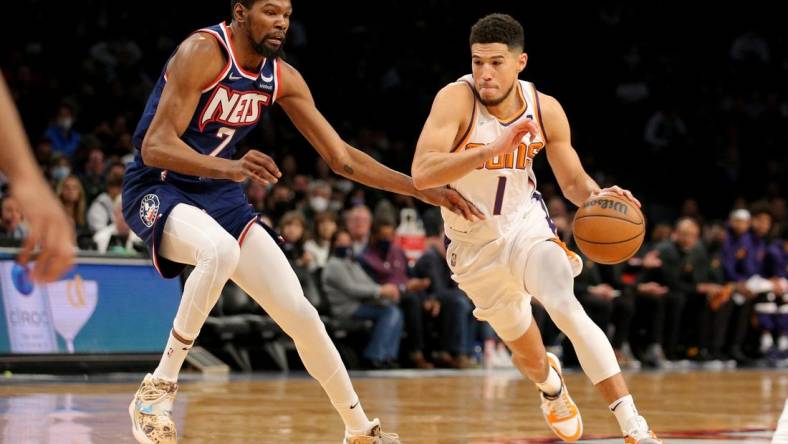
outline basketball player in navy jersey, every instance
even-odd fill
[[[231,0],[233,22],[200,29],[187,38],[168,61],[150,97],[132,140],[139,150],[126,172],[123,196],[123,212],[132,230],[149,244],[156,267],[165,278],[178,275],[186,263],[196,266],[185,283],[182,297],[164,353],[154,373],[146,376],[129,407],[135,437],[141,443],[176,443],[176,429],[170,414],[177,389],[177,378],[184,359],[227,280],[231,279],[263,307],[293,340],[308,372],[318,380],[345,423],[345,443],[399,444],[397,435],[381,432],[379,420],[367,418],[339,356],[313,306],[305,298],[295,274],[271,233],[261,223],[245,197],[238,182],[250,179],[265,184],[276,183],[281,174],[270,157],[252,150],[238,160],[232,160],[237,142],[256,126],[264,109],[278,102],[299,130],[337,174],[370,186],[415,197],[475,220],[482,215],[453,190],[443,187],[417,192],[410,177],[391,170],[344,142],[318,111],[303,77],[292,67],[277,57],[287,34],[292,9],[290,0]]]

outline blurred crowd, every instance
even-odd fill
[[[768,363],[774,365],[788,365],[788,227],[782,201],[759,201],[747,206],[740,202],[726,220],[704,220],[690,200],[685,203],[681,216],[674,223],[658,222],[651,227],[649,237],[639,252],[627,262],[615,265],[601,265],[586,259],[584,270],[575,280],[575,294],[594,321],[607,332],[622,367],[638,368],[643,364],[655,367],[685,366],[693,362],[716,367]],[[547,345],[561,350],[569,363],[573,361],[571,347],[536,304],[535,309]],[[568,225],[573,215],[566,213],[562,200],[554,198],[551,206],[561,238],[576,250]]]
[[[523,76],[561,101],[569,114],[578,151],[588,171],[603,187],[616,183],[631,189],[642,199],[649,224],[649,240],[636,257],[623,265],[603,266],[588,262],[576,282],[577,297],[609,335],[623,365],[666,366],[689,359],[721,365],[767,358],[775,362],[788,358],[788,305],[782,300],[786,293],[786,132],[778,130],[788,121],[788,94],[782,81],[788,70],[788,52],[777,28],[745,14],[723,14],[702,37],[663,32],[658,44],[653,40],[654,24],[666,11],[639,10],[634,6],[577,6],[586,13],[567,18],[567,35],[532,16],[552,14],[549,5],[514,6],[506,3],[458,9],[446,0],[430,0],[403,8],[394,0],[357,7],[386,9],[391,13],[347,16],[342,26],[322,19],[330,6],[313,4],[297,8],[288,38],[286,59],[304,73],[323,112],[345,139],[391,167],[408,172],[414,144],[436,90],[469,70],[466,33],[475,19],[497,6],[523,20],[530,63]],[[454,284],[447,269],[439,213],[410,198],[385,194],[336,177],[279,110],[274,108],[242,146],[239,155],[255,146],[274,156],[284,176],[274,187],[244,184],[250,202],[288,241],[284,248],[309,298],[325,315],[371,322],[370,339],[359,352],[369,367],[503,365],[506,353],[487,326],[474,320],[470,302]],[[0,61],[19,108],[38,161],[76,227],[77,244],[81,250],[128,255],[146,254],[145,248],[127,226],[119,210],[124,168],[136,151],[130,138],[153,83],[177,43],[193,30],[226,17],[226,8],[208,4],[196,11],[173,5],[157,5],[160,13],[151,15],[145,5],[87,1],[83,9],[31,1],[29,25],[49,32],[28,35],[25,42],[4,47]],[[571,215],[544,160],[534,162],[541,188],[562,238],[571,246]],[[0,242],[11,246],[23,239],[27,231],[18,206],[1,177],[2,199]],[[534,310],[548,344],[571,361],[572,349],[536,304]],[[337,41],[357,44],[349,58]],[[701,17],[690,11],[676,20],[689,22]],[[442,33],[431,31],[440,22]]]

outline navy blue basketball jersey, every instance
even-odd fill
[[[279,89],[279,59],[264,59],[258,72],[248,72],[237,63],[230,37],[232,30],[223,22],[216,25],[195,31],[208,34],[216,38],[226,55],[227,63],[217,78],[203,89],[197,108],[181,138],[190,147],[201,154],[231,159],[235,152],[237,143],[249,133],[260,121],[263,111],[275,102]],[[146,166],[142,163],[141,152],[142,143],[156,112],[167,79],[166,64],[148,100],[142,116],[133,136],[133,144],[139,150],[127,172],[127,178],[165,180],[176,185],[208,185],[226,181],[185,175]]]

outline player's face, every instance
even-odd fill
[[[276,57],[282,49],[289,25],[292,8],[290,0],[264,0],[255,2],[245,14],[245,29],[252,46],[257,53],[266,57]]]
[[[501,103],[511,94],[519,73],[524,69],[527,61],[527,55],[517,48],[511,49],[504,43],[476,43],[471,46],[472,58],[472,71],[476,89],[479,94],[482,103],[487,106],[494,106]]]

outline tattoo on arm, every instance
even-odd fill
[[[343,169],[348,175],[352,175],[354,174],[354,170],[353,169],[349,164],[345,164]]]

